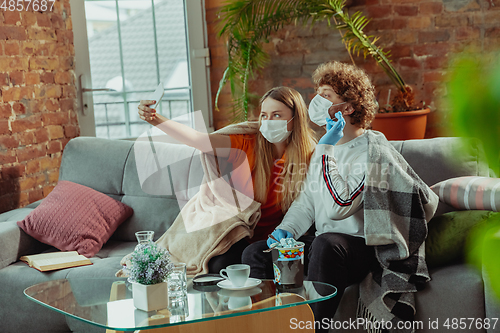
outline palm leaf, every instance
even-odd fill
[[[235,86],[239,86],[243,99],[234,98],[233,115],[240,114],[243,120],[248,119],[248,105],[249,101],[248,82],[254,73],[258,72],[265,67],[269,59],[268,55],[264,52],[262,46],[268,39],[270,35],[288,24],[306,24],[311,18],[310,7],[318,9],[321,1],[317,0],[310,1],[294,0],[277,1],[271,0],[237,0],[227,4],[220,12],[222,18],[219,36],[228,36],[228,73],[235,73],[222,78],[219,87],[218,95],[228,81],[232,87],[232,93],[236,91]],[[233,97],[240,96],[233,93]]]
[[[368,36],[362,30],[371,22],[358,11],[351,16],[344,10],[346,0],[235,0],[227,2],[219,12],[221,19],[219,27],[219,36],[227,37],[228,66],[220,82],[216,98],[216,110],[220,93],[226,84],[230,83],[233,100],[233,114],[236,120],[248,120],[250,94],[248,87],[249,80],[267,65],[269,57],[263,49],[263,43],[267,42],[270,35],[289,24],[313,26],[316,22],[325,21],[331,26],[331,19],[335,21],[335,27],[341,32],[342,40],[349,54],[358,54],[362,52],[365,59],[369,54],[391,79],[400,90],[405,91],[406,84],[392,65],[388,53],[376,45],[380,37]],[[341,20],[338,25],[336,19]]]
[[[332,10],[336,12],[336,16],[340,18],[344,23],[337,26],[338,29],[346,31],[343,38],[348,51],[364,50],[364,56],[371,55],[379,65],[390,78],[395,85],[403,92],[406,90],[406,84],[389,60],[389,52],[384,52],[383,48],[379,47],[375,44],[378,39],[372,36],[367,36],[363,31],[363,29],[370,21],[364,17],[361,12],[356,12],[351,16],[344,10],[345,2],[344,0],[330,0],[329,4]]]

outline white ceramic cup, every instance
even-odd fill
[[[228,304],[228,309],[230,310],[234,310],[238,309],[242,310],[244,309],[248,309],[252,307],[252,301],[250,296],[245,296],[247,297],[229,297]]]
[[[231,282],[234,287],[243,287],[249,277],[250,271],[250,266],[245,264],[235,264],[226,267],[226,269],[221,269],[220,274],[223,277],[227,279]]]

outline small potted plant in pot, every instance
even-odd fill
[[[383,70],[397,88],[396,92],[388,105],[380,108],[372,123],[372,129],[382,132],[390,140],[423,139],[425,135],[427,116],[431,109],[417,106],[414,100],[415,94],[413,90],[403,79],[391,63],[388,52],[385,52],[382,47],[377,46],[378,37],[368,36],[363,32],[364,27],[370,22],[359,11],[351,16],[344,9],[346,1],[344,0],[329,1],[330,8],[324,10],[325,14],[334,13],[334,18],[338,19],[341,23],[336,25],[337,29],[344,32],[342,36],[343,41],[349,53],[354,52],[363,52],[364,56],[370,55]]]
[[[138,309],[145,311],[151,311],[168,307],[168,293],[166,278],[174,266],[170,259],[170,254],[166,249],[152,242],[149,242],[137,245],[134,251],[130,256],[125,270],[129,277],[128,280],[132,283],[132,287],[134,306]]]

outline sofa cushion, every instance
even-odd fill
[[[33,332],[41,333],[57,332],[68,332],[65,315],[45,307],[29,299],[23,295],[23,290],[37,283],[53,280],[66,278],[67,274],[71,269],[65,269],[48,272],[42,272],[30,267],[23,262],[16,262],[0,270],[0,330],[2,333]]]
[[[470,210],[472,211],[459,211],[451,212],[432,218],[428,225],[428,236],[425,244],[426,248],[426,260],[429,268],[447,265],[453,263],[463,260],[467,237],[471,229],[475,226],[488,220],[491,215],[498,214],[488,211]]]
[[[0,222],[13,221],[18,221],[24,219],[27,215],[33,211],[33,208],[27,208],[26,207],[22,208],[16,209],[0,214]]]
[[[65,180],[84,185],[102,193],[108,194],[116,199],[123,193],[122,189],[124,168],[127,159],[130,153],[133,142],[121,140],[110,140],[98,138],[86,137],[78,137],[69,141],[64,150],[60,169],[59,180]]]
[[[16,221],[8,221],[6,222],[0,222],[0,270],[14,262],[17,261],[20,256],[39,253],[48,248],[48,246],[27,235],[24,231],[17,226]]]
[[[444,325],[447,320],[450,325],[453,318],[484,318],[485,312],[483,285],[480,272],[470,266],[463,264],[435,268],[428,270],[432,280],[426,284],[424,289],[419,291],[415,294],[416,312],[414,325],[418,333],[432,333],[448,331]],[[345,322],[355,322],[357,317],[356,313],[359,296],[359,285],[355,284],[347,287],[334,317],[334,321]],[[355,325],[346,325],[342,329],[329,331],[331,332],[354,333],[366,331]],[[464,332],[485,333],[484,327],[473,326],[464,330],[454,330],[450,329],[449,332]],[[434,326],[437,320],[438,326]]]
[[[191,147],[184,145],[155,142],[155,152],[151,151],[150,143],[136,142],[133,147],[128,157],[124,168],[123,181],[123,194],[121,201],[134,209],[134,215],[120,226],[113,236],[113,240],[132,241],[136,240],[134,233],[140,230],[153,230],[158,238],[169,228],[187,201],[197,193],[203,178],[203,172],[198,151]],[[160,167],[156,168],[155,154]]]
[[[119,224],[126,220],[133,212],[132,208],[103,194],[88,187],[68,181],[60,181],[50,194],[45,198],[43,202],[18,224],[27,234],[40,241],[64,251],[76,250],[80,254],[89,257],[94,256],[115,231]]]
[[[468,176],[470,177],[460,177],[448,179],[431,186],[431,189],[439,196],[440,200],[452,206],[457,209],[476,210],[483,210],[500,211],[500,178],[478,177]]]
[[[452,332],[485,333],[484,326],[478,325],[467,326],[467,329],[451,329],[453,318],[473,318],[485,318],[484,290],[480,272],[472,267],[465,264],[459,264],[431,269],[429,272],[431,279],[426,285],[424,289],[416,293],[416,310],[415,321],[421,321],[424,325],[415,332],[422,333]],[[448,328],[444,325],[446,321],[450,325]],[[471,324],[469,319],[468,319],[467,325]]]
[[[422,180],[429,186],[450,178],[466,176],[489,176],[489,170],[485,161],[484,153],[482,146],[478,140],[461,140],[457,138],[447,137],[429,139],[398,141],[391,141],[394,147],[399,151]],[[441,215],[447,212],[456,210],[444,202],[440,201],[435,216]],[[464,148],[464,144],[468,145],[468,148]]]

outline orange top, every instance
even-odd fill
[[[255,151],[254,151],[256,140],[254,135],[230,135],[231,143],[231,151],[227,162],[233,163],[233,170],[231,178],[234,187],[243,193],[248,195],[251,189],[253,192],[254,176],[251,172],[255,163]],[[250,242],[267,239],[269,234],[280,224],[284,216],[279,204],[280,198],[279,192],[281,186],[278,178],[284,164],[283,157],[274,163],[268,188],[267,199],[261,206],[261,217],[256,226],[254,231],[254,235],[250,240]],[[241,165],[246,159],[248,160],[248,167]]]

